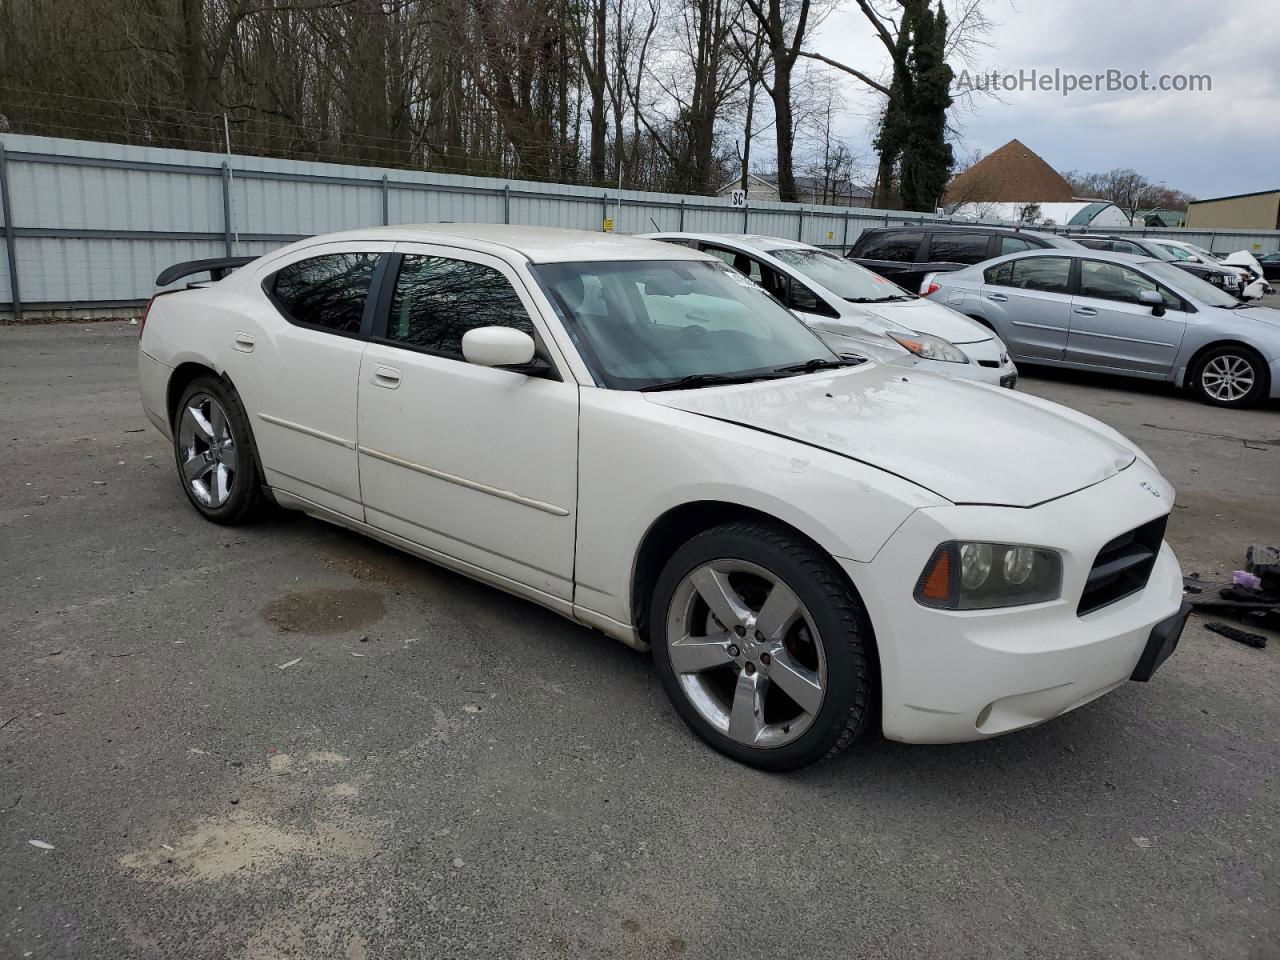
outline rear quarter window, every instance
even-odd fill
[[[931,234],[929,253],[926,258],[929,262],[950,262],[966,264],[975,264],[987,259],[990,240],[989,235],[984,233],[958,233],[947,232]]]
[[[288,265],[269,277],[266,286],[279,310],[293,323],[348,335],[355,335],[360,332],[365,304],[380,253],[339,253],[305,259]]]

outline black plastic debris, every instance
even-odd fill
[[[1264,649],[1268,643],[1265,636],[1244,631],[1220,622],[1211,622],[1204,625],[1208,630],[1255,649]]]

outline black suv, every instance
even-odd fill
[[[1060,247],[1079,248],[1075,242],[1055,235],[1011,227],[927,224],[877,228],[864,231],[846,257],[914,292],[918,292],[923,277],[928,273],[949,272],[996,257],[1032,249]]]
[[[1236,272],[1219,268],[1206,263],[1178,260],[1163,247],[1140,238],[1102,235],[1073,235],[1073,239],[1083,246],[1091,249],[1108,251],[1164,261],[1202,279],[1207,281],[1235,296],[1240,297],[1239,276]]]

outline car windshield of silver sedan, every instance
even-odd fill
[[[1210,283],[1190,273],[1162,261],[1148,261],[1142,265],[1154,278],[1183,293],[1209,306],[1234,309],[1243,304],[1233,296]]]
[[[770,255],[820,284],[841,298],[854,303],[868,303],[917,299],[916,297],[884,278],[858,265],[824,251],[792,247],[769,251]]]
[[[755,284],[720,263],[696,261],[593,261],[537,265],[532,268],[562,315],[585,361],[606,387],[629,390],[676,389],[784,377],[859,362],[840,359],[803,322]]]

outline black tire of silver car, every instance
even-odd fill
[[[176,466],[185,493],[196,510],[209,521],[225,525],[234,525],[248,522],[259,512],[265,501],[260,470],[247,415],[236,391],[216,376],[202,376],[192,381],[186,388],[173,412],[173,440]]]
[[[832,560],[811,542],[781,526],[745,520],[718,526],[693,537],[675,552],[658,578],[650,608],[647,631],[660,681],[678,713],[703,740],[733,759],[764,770],[786,771],[833,757],[865,731],[874,710],[876,658],[872,631],[864,606]]]
[[[1247,347],[1228,344],[1208,350],[1196,361],[1189,379],[1189,385],[1202,402],[1216,406],[1232,408],[1248,407],[1260,402],[1269,389],[1267,365],[1257,353]]]

